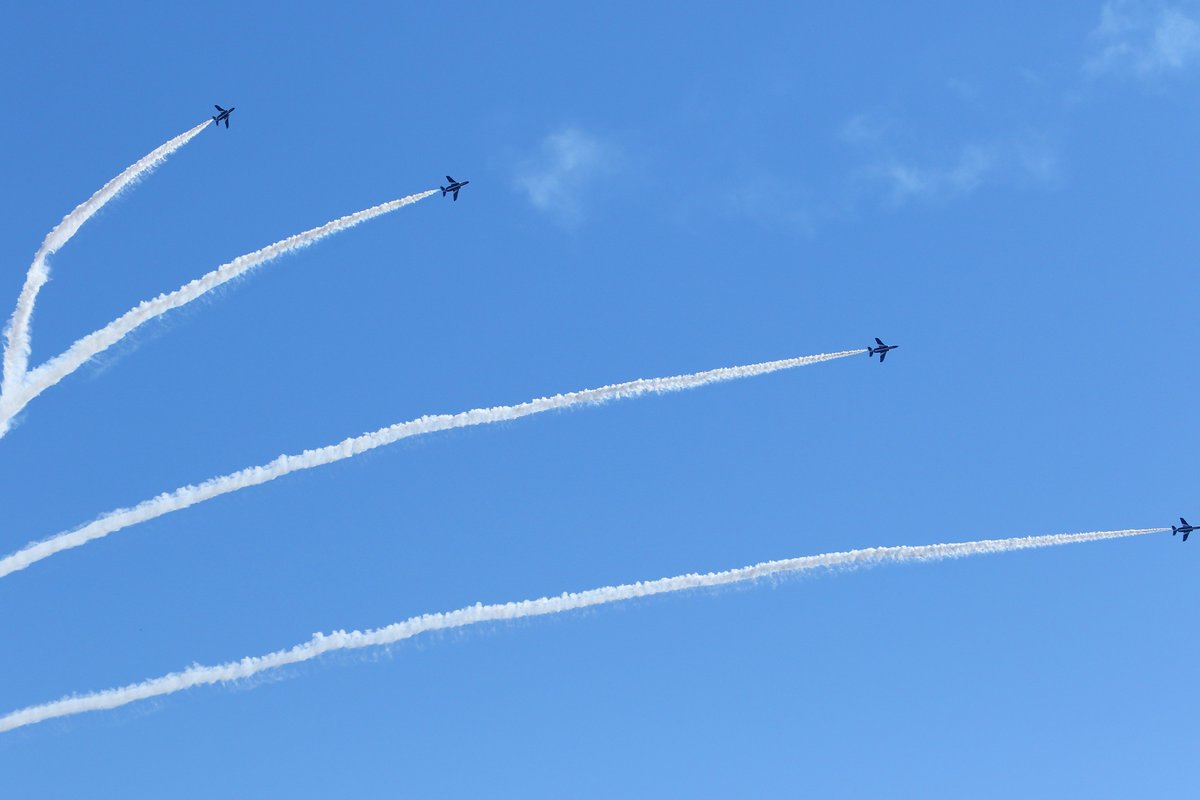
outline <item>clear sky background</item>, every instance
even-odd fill
[[[7,317],[35,249],[55,222],[128,164],[223,106],[236,106],[230,130],[207,131],[95,219],[57,256],[34,320],[35,365],[132,306],[239,255],[351,211],[438,185],[446,172],[472,182],[456,204],[436,196],[268,266],[147,328],[35,400],[0,447],[0,549],[5,553],[156,493],[402,420],[632,379],[865,346],[875,335],[903,346],[882,365],[860,357],[685,393],[424,437],[172,514],[0,580],[0,711],[289,646],[319,631],[380,626],[415,614],[854,547],[1166,525],[1196,506],[1196,373],[1200,3],[950,4],[506,4],[449,10],[420,3],[187,5],[38,3],[11,8],[0,31],[6,209],[0,220],[0,294]],[[1198,788],[1194,544],[1157,536],[1053,550],[763,583],[423,638],[385,650],[333,656],[235,687],[207,688],[0,735],[2,796],[731,796],[1186,797]]]

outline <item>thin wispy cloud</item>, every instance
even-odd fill
[[[843,142],[854,145],[863,145],[872,144],[882,141],[894,127],[894,121],[889,117],[876,113],[863,112],[854,115],[845,121],[837,130],[837,136]]]
[[[932,146],[928,135],[897,115],[877,110],[854,114],[829,131],[844,149],[823,182],[813,185],[765,171],[750,174],[743,182],[719,191],[719,207],[732,216],[755,224],[812,238],[824,224],[856,217],[860,211],[873,207],[893,209],[916,204],[942,204],[966,198],[989,188],[1041,189],[1058,185],[1062,172],[1060,149],[1054,133],[1031,129]]]
[[[767,172],[757,172],[746,176],[737,184],[722,187],[711,194],[718,209],[742,223],[810,238],[816,235],[819,224],[840,213],[837,202],[827,197],[817,199],[806,187]]]
[[[1180,72],[1200,62],[1200,9],[1190,6],[1145,2],[1141,0],[1108,0],[1101,9],[1100,21],[1091,34],[1097,45],[1097,52],[1086,61],[1085,70],[1093,75],[1122,74],[1148,78]]]
[[[968,194],[976,190],[997,167],[998,157],[994,148],[977,145],[969,145],[962,148],[954,161],[946,165],[925,166],[897,161],[886,163],[873,168],[875,174],[889,186],[891,202],[898,204],[919,196],[929,196],[942,197]]]
[[[898,155],[882,141],[870,149],[875,151],[854,174],[859,193],[882,191],[884,203],[895,206],[918,200],[942,201],[970,195],[987,185],[1041,185],[1055,182],[1059,172],[1057,150],[1042,136],[1018,135],[1006,138],[963,144],[944,156],[930,156],[923,159]]]
[[[618,159],[618,151],[614,145],[575,127],[567,127],[544,138],[537,154],[521,163],[515,182],[517,189],[523,193],[536,208],[555,215],[560,221],[576,223],[582,219],[587,191],[597,180],[615,169]]]

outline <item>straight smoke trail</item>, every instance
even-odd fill
[[[537,617],[668,593],[716,587],[819,569],[860,568],[895,562],[932,561],[1089,542],[1163,532],[1168,529],[1154,528],[1025,537],[960,543],[870,548],[767,562],[720,572],[684,575],[501,604],[480,604],[444,613],[423,614],[379,629],[314,635],[309,641],[287,649],[214,666],[196,666],[143,682],[89,694],[68,696],[53,702],[24,708],[0,717],[0,732],[80,713],[116,708],[136,701],[172,694],[196,686],[227,683],[316,658],[329,652],[387,645],[433,631],[459,628],[482,623]]]
[[[143,302],[106,326],[76,341],[68,350],[28,373],[26,381],[12,392],[12,397],[0,398],[0,437],[4,434],[12,418],[34,398],[69,375],[97,354],[114,345],[135,329],[159,316],[188,303],[254,268],[287,254],[314,244],[324,238],[436,194],[438,190],[429,190],[385,203],[345,216],[237,258],[174,291]]]
[[[521,404],[471,410],[455,414],[429,415],[345,440],[340,443],[291,455],[283,455],[264,465],[252,467],[162,494],[130,508],[113,511],[82,527],[32,544],[0,560],[0,579],[60,552],[80,546],[122,529],[177,511],[222,495],[267,482],[290,473],[340,461],[382,446],[415,436],[452,429],[508,421],[535,414],[583,405],[592,405],[654,393],[665,393],[700,387],[708,384],[755,376],[864,353],[864,349],[806,356],[669,377],[638,380],[532,400]]]
[[[162,145],[129,167],[68,214],[46,237],[34,258],[6,332],[7,338],[0,394],[7,395],[22,381],[27,370],[30,353],[31,320],[37,295],[49,278],[48,257],[63,247],[90,218],[125,189],[159,165],[211,124],[205,121]]]

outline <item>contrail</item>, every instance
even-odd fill
[[[80,528],[34,543],[0,560],[0,579],[59,552],[77,547],[120,530],[234,491],[261,484],[290,473],[347,459],[367,451],[411,437],[451,429],[502,422],[549,411],[640,396],[645,394],[674,392],[718,382],[750,377],[860,354],[866,351],[859,349],[834,353],[806,356],[668,377],[637,380],[537,399],[519,404],[472,410],[455,414],[429,415],[347,439],[339,443],[293,455],[283,455],[266,464],[252,467],[168,492],[129,508],[115,510]]]
[[[0,717],[0,732],[70,715],[119,707],[137,701],[178,692],[195,686],[226,683],[313,659],[328,652],[387,645],[433,631],[459,628],[480,623],[537,617],[667,593],[722,586],[823,568],[862,568],[891,562],[930,561],[1087,542],[1165,532],[1164,528],[1154,528],[1025,537],[960,543],[870,548],[767,562],[720,572],[691,574],[510,603],[470,606],[449,612],[420,615],[379,629],[314,635],[308,642],[283,650],[213,666],[196,666],[143,682],[89,694],[68,696],[53,702],[24,708]]]
[[[7,340],[0,394],[7,395],[16,388],[25,375],[31,350],[30,339],[31,319],[37,295],[50,276],[46,259],[66,244],[82,226],[106,204],[134,182],[159,165],[208,126],[211,121],[205,121],[162,145],[129,167],[68,214],[46,237],[36,253],[6,332]]]
[[[143,302],[106,326],[76,341],[68,350],[28,373],[26,381],[0,400],[0,437],[4,433],[12,418],[24,408],[32,399],[70,374],[95,355],[112,346],[138,327],[173,309],[184,305],[254,268],[296,250],[309,246],[326,237],[416,202],[438,192],[430,190],[385,203],[345,216],[237,258],[174,291]]]

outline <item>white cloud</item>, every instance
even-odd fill
[[[523,162],[515,182],[518,189],[522,191],[536,208],[550,212],[567,222],[578,222],[583,212],[583,193],[589,185],[615,167],[616,151],[613,146],[577,128],[569,127],[549,135],[542,141],[538,155]]]
[[[1058,177],[1058,159],[1056,151],[1042,139],[1027,137],[1015,137],[1007,140],[968,144],[961,147],[953,158],[939,162],[919,162],[894,156],[876,160],[858,170],[859,184],[884,185],[886,202],[896,206],[917,199],[941,200],[969,195],[989,183],[1025,185],[1050,183]]]
[[[827,198],[820,204],[814,205],[813,200],[803,188],[790,181],[781,179],[765,172],[752,175],[741,184],[712,193],[722,209],[734,217],[760,226],[779,230],[809,238],[816,234],[817,222],[835,213],[836,202]]]
[[[859,113],[849,118],[837,131],[838,138],[849,144],[873,144],[883,139],[889,132],[893,126],[892,121],[886,116],[876,113]]]
[[[1051,134],[1031,128],[1006,134],[968,138],[936,145],[931,141],[936,138],[894,115],[876,110],[852,115],[836,128],[835,136],[856,153],[857,165],[850,170],[850,205],[872,197],[894,206],[918,200],[941,201],[970,195],[987,185],[1042,186],[1055,183],[1059,177],[1059,152]],[[987,100],[982,91],[972,89],[971,104]],[[948,90],[961,95],[966,84],[953,83]]]
[[[1099,24],[1091,35],[1098,43],[1099,51],[1084,65],[1091,74],[1119,73],[1132,74],[1143,78],[1180,71],[1195,63],[1200,56],[1200,23],[1180,6],[1171,6],[1137,0],[1110,0],[1102,7]]]
[[[880,176],[890,184],[892,202],[899,203],[919,195],[947,196],[968,194],[974,191],[997,166],[997,155],[993,148],[976,145],[969,145],[962,148],[956,160],[948,166],[923,167],[897,161],[886,163],[876,168]]]

